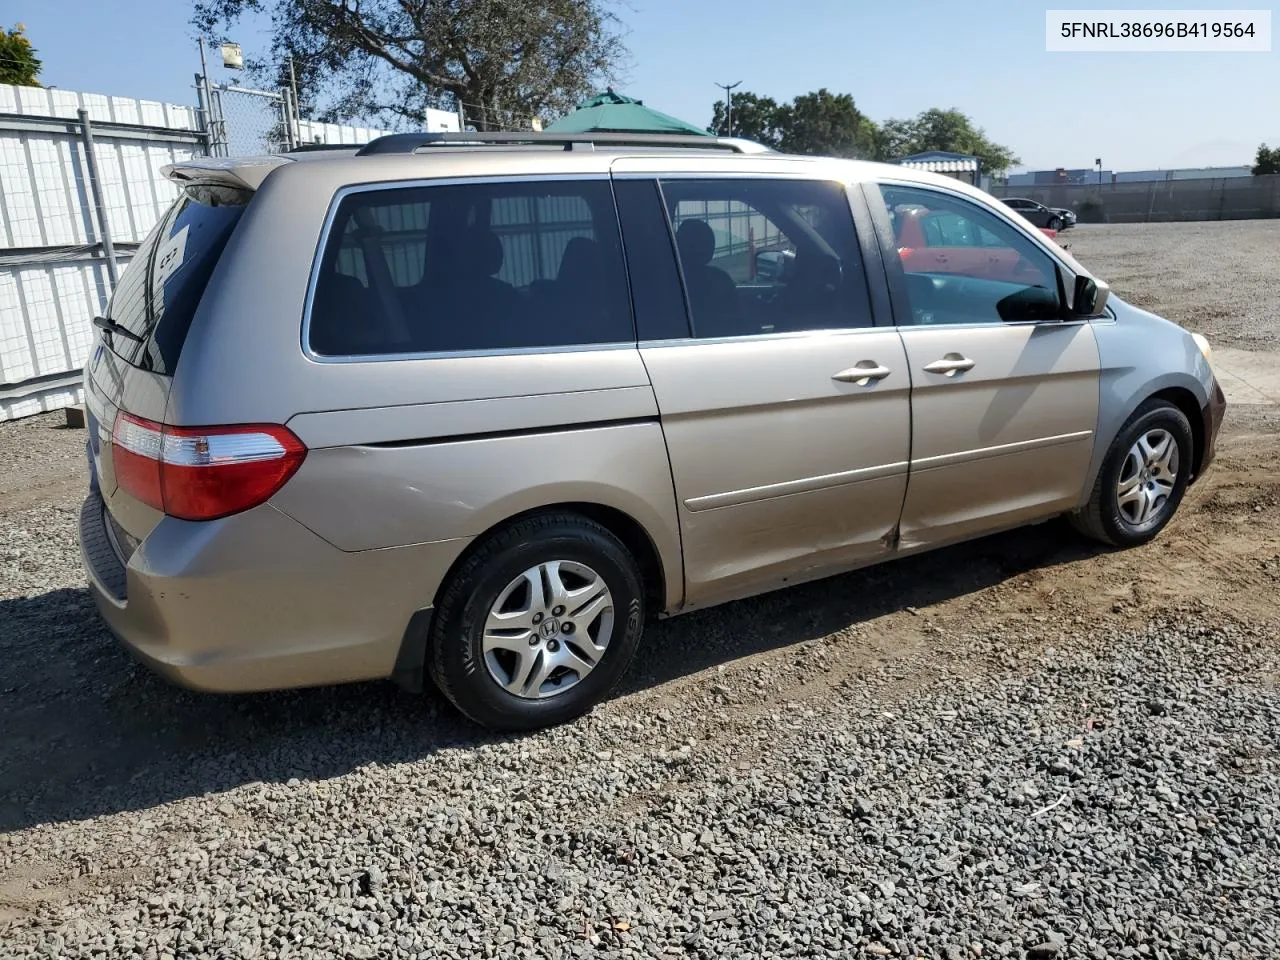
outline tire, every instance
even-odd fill
[[[1163,400],[1151,399],[1142,404],[1122,427],[1109,448],[1088,501],[1082,510],[1070,516],[1074,528],[1085,535],[1108,545],[1127,548],[1147,543],[1156,537],[1176,512],[1188,484],[1193,463],[1194,445],[1193,434],[1187,418],[1177,407]],[[1143,449],[1138,446],[1140,440],[1148,440],[1147,451],[1163,434],[1177,449],[1174,463],[1172,482],[1167,468],[1155,468],[1135,460]],[[1122,478],[1128,495],[1124,504],[1120,494]]]
[[[598,524],[573,513],[557,513],[526,518],[490,536],[468,557],[448,582],[438,601],[427,657],[430,675],[443,694],[466,716],[484,726],[501,731],[524,731],[566,722],[590,710],[611,691],[626,670],[638,646],[644,625],[644,590],[636,562],[618,538]]]
[[[1062,230],[1062,222],[1060,218],[1056,216],[1049,218],[1047,225],[1046,225],[1048,229],[1057,230]]]

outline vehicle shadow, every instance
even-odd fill
[[[134,661],[103,627],[85,589],[60,589],[39,596],[0,601],[0,724],[4,747],[0,757],[0,831],[146,808],[188,796],[221,791],[251,782],[333,777],[365,765],[414,761],[446,747],[467,747],[502,740],[462,719],[434,692],[419,698],[385,682],[256,695],[224,696],[194,693],[171,686]],[[977,591],[1025,570],[1050,567],[1088,557],[1095,549],[1052,523],[848,574],[655,624],[620,692],[634,692],[738,658],[816,638],[893,611],[924,606]]]

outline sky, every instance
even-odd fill
[[[1280,40],[1269,53],[1046,53],[1044,4],[1018,0],[909,0],[865,5],[854,0],[630,0],[618,9],[630,55],[617,89],[691,122],[706,125],[722,82],[782,101],[817,88],[852,94],[859,109],[876,121],[913,115],[932,107],[959,108],[996,141],[1012,147],[1026,169],[1087,168],[1099,157],[1107,170],[1250,164],[1260,141],[1280,146]],[[187,0],[0,0],[0,24],[23,23],[44,64],[42,82],[66,89],[192,104],[199,59]],[[260,19],[242,23],[230,33],[250,58],[268,48],[268,23]],[[1096,9],[1103,4],[1052,0],[1053,9]],[[1130,2],[1126,9],[1168,9],[1171,3]],[[213,79],[228,79],[231,73],[211,64]],[[1198,10],[1216,6],[1201,0]]]

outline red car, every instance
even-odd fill
[[[905,270],[914,273],[961,273],[968,276],[1032,285],[1050,285],[1051,278],[1044,277],[1038,268],[988,230],[946,210],[931,210],[917,206],[894,209],[894,224],[898,250]],[[1040,227],[1041,232],[1056,241],[1057,231]]]

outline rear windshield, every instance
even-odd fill
[[[105,333],[108,345],[127,362],[141,368],[169,375],[174,371],[194,313],[213,270],[252,193],[219,185],[189,185],[152,230],[127,266],[108,306],[108,318],[141,339],[136,341],[118,333]]]

